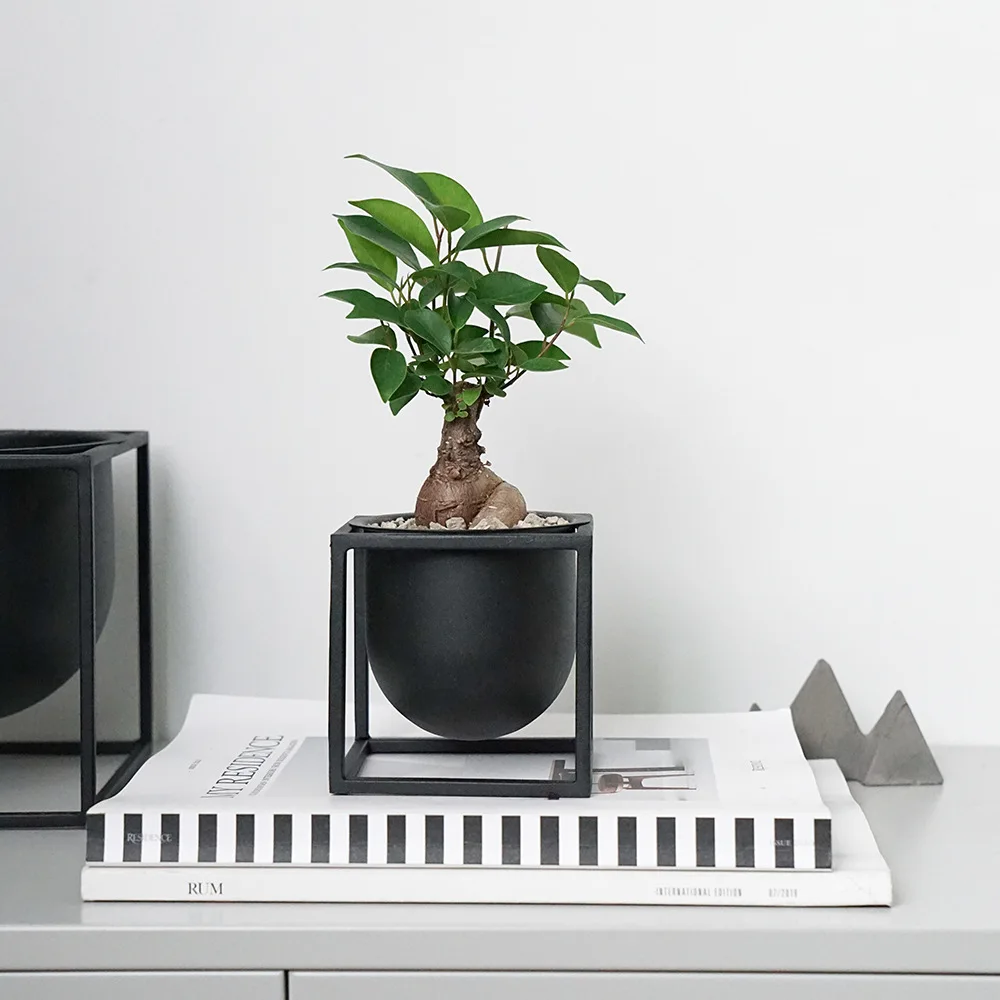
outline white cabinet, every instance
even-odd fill
[[[901,1000],[1000,1000],[1000,978],[989,976],[932,976],[788,974],[554,973],[344,973],[304,972],[289,975],[289,1000],[455,1000],[552,1000],[561,996],[579,1000],[775,1000]]]
[[[285,1000],[284,974],[280,972],[32,972],[28,973],[0,973],[0,1000]]]

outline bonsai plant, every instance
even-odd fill
[[[389,531],[395,538],[355,542],[357,667],[367,677],[368,664],[389,701],[407,718],[436,735],[463,740],[483,740],[512,733],[543,713],[563,687],[578,654],[588,659],[577,683],[589,685],[590,573],[590,517],[529,514],[520,491],[484,462],[479,424],[484,412],[506,396],[526,374],[550,377],[570,363],[567,341],[573,337],[599,348],[598,328],[640,336],[628,322],[591,310],[580,295],[583,287],[615,306],[624,296],[605,281],[584,277],[555,236],[514,226],[522,217],[509,215],[486,219],[468,191],[451,177],[389,166],[356,154],[389,173],[407,189],[428,218],[399,202],[378,198],[350,201],[362,214],[337,215],[355,260],[328,266],[366,275],[376,287],[333,290],[325,296],[352,306],[347,317],[375,323],[348,339],[372,347],[369,369],[380,397],[395,416],[417,397],[431,397],[442,410],[443,424],[436,460],[418,492],[412,516],[355,518],[334,536],[334,602],[340,602],[344,554],[358,534]],[[532,247],[554,288],[502,266],[502,256]],[[488,537],[477,549],[469,536],[454,545],[451,537],[468,528],[504,536],[507,544]],[[435,543],[398,527],[446,529]],[[576,533],[575,539],[544,540],[534,533]]]
[[[625,296],[604,281],[583,277],[577,265],[559,251],[567,248],[547,233],[511,226],[523,218],[512,214],[484,220],[479,208],[464,186],[443,174],[400,169],[354,154],[383,169],[408,189],[429,216],[431,228],[414,210],[396,201],[374,198],[349,202],[363,213],[336,216],[356,260],[331,264],[327,269],[347,269],[365,274],[380,291],[352,288],[326,292],[324,296],[352,305],[348,318],[376,322],[369,330],[348,337],[357,344],[373,346],[369,367],[379,395],[395,415],[421,394],[433,398],[443,410],[443,427],[436,460],[417,495],[414,511],[416,525],[493,529],[523,525],[528,509],[519,490],[496,474],[483,459],[479,422],[485,410],[506,395],[525,374],[552,373],[568,368],[565,334],[600,348],[598,327],[639,337],[629,322],[590,310],[579,294],[584,285],[614,306]],[[554,283],[554,289],[500,265],[504,249],[534,246],[537,258]]]

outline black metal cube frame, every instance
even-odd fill
[[[362,794],[536,797],[588,797],[591,793],[593,705],[592,684],[592,518],[588,515],[573,515],[577,523],[569,530],[528,529],[501,531],[366,531],[349,521],[331,536],[331,581],[329,687],[329,743],[330,791],[335,794]],[[509,737],[487,740],[453,740],[432,736],[389,739],[372,737],[369,730],[369,671],[365,590],[366,550],[402,549],[463,551],[566,549],[576,551],[576,631],[574,736],[566,738]],[[410,754],[472,753],[574,755],[573,779],[529,779],[397,777],[362,776],[360,772],[368,755],[381,753]],[[345,740],[347,655],[347,552],[354,550],[354,742],[348,750]]]
[[[123,434],[122,440],[107,442],[73,453],[24,453],[0,455],[0,471],[35,469],[63,469],[77,473],[81,643],[80,678],[80,741],[0,741],[0,755],[80,756],[80,809],[0,812],[0,828],[83,828],[88,808],[119,791],[136,772],[150,752],[153,735],[152,648],[149,486],[149,439],[146,431],[98,432],[94,435]],[[138,644],[138,738],[134,740],[98,740],[96,730],[96,696],[94,672],[97,642],[95,584],[93,477],[95,464],[134,450],[136,454],[136,489]],[[98,788],[97,767],[99,755],[127,755],[106,782]]]

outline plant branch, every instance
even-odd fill
[[[453,328],[448,301],[448,298],[451,287],[451,282],[446,280],[442,294],[442,307],[444,315],[443,317],[450,328]]]
[[[525,374],[525,370],[521,369],[511,378],[504,383],[501,387],[501,391],[506,391],[511,386],[516,383],[517,380]]]
[[[420,352],[419,352],[413,340],[409,331],[401,325],[399,325],[400,332],[402,333],[415,359]]]
[[[551,338],[545,341],[537,357],[542,357],[555,342],[566,327],[570,312],[572,301],[571,295],[567,295],[566,304],[566,310],[558,328]],[[503,384],[500,388],[504,391],[511,386],[522,376],[526,373],[526,369],[522,369],[510,379]]]
[[[490,270],[489,261],[487,253],[484,247],[481,251],[485,267],[488,273]]]

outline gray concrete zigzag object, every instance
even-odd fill
[[[938,785],[943,783],[943,778],[930,749],[902,692],[896,691],[878,721],[868,735],[861,731],[831,666],[825,660],[819,660],[792,703],[791,710],[794,725],[806,759],[836,759],[846,778],[870,786],[903,785]],[[756,703],[751,710],[760,710]]]

